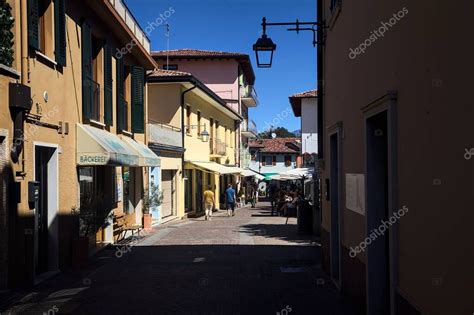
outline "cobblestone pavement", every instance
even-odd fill
[[[320,248],[316,239],[297,234],[296,218],[271,217],[267,203],[259,203],[255,209],[248,208],[238,209],[235,217],[228,217],[224,211],[215,213],[210,222],[201,218],[178,221],[156,229],[144,239],[127,247],[113,247],[101,251],[88,269],[80,272],[66,272],[36,287],[34,291],[22,296],[18,293],[17,300],[11,302],[5,313],[20,314],[226,314],[323,314],[355,314],[351,307],[343,300],[329,279],[320,269]]]

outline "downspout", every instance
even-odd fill
[[[317,26],[317,81],[317,107],[318,141],[318,162],[315,166],[318,172],[314,173],[319,175],[316,182],[313,180],[313,191],[314,195],[313,200],[313,212],[316,217],[316,221],[313,220],[315,231],[312,232],[317,236],[321,237],[322,225],[322,197],[318,201],[317,196],[321,196],[322,190],[322,169],[324,166],[324,115],[324,49],[323,26]],[[317,22],[325,24],[323,20],[323,0],[317,0]]]
[[[324,128],[323,124],[324,120],[324,109],[324,58],[323,56],[324,52],[324,40],[323,27],[319,26],[317,28],[318,43],[317,46],[317,90],[317,108],[318,138],[318,160],[323,162],[324,158],[324,134],[323,136]],[[323,0],[319,0],[317,3],[317,22],[321,23],[325,21],[323,21]]]
[[[20,71],[21,73],[20,82],[23,86],[25,84],[29,75],[28,64],[28,43],[27,6],[27,0],[20,0],[20,59]],[[24,111],[16,110],[14,114],[14,130],[13,141],[14,145],[11,154],[12,159],[15,163],[19,161],[19,157],[21,153],[21,171],[18,173],[23,177],[25,174],[25,165],[26,155],[24,147],[24,115],[25,115]]]
[[[27,68],[28,70],[28,40],[27,36],[28,32],[27,19],[27,0],[21,0],[20,9],[20,17],[21,21],[20,26],[21,42],[21,84],[25,84],[25,79],[28,75]]]
[[[184,122],[185,102],[185,95],[189,92],[195,89],[197,86],[193,81],[192,83],[194,86],[186,90],[181,93],[181,127],[182,145],[184,150],[185,144],[185,129]],[[183,150],[182,157],[182,175],[184,178],[185,164],[184,155],[184,151]]]

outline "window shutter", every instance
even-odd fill
[[[39,22],[39,5],[38,0],[28,0],[27,8],[28,12],[28,22],[27,20],[28,28],[28,40],[29,46],[37,50],[39,50],[39,32],[38,28]]]
[[[116,94],[117,100],[117,126],[119,130],[125,130],[126,128],[124,102],[124,88],[123,84],[124,80],[124,70],[123,57],[117,59],[116,64],[116,78],[117,84],[116,88],[117,96]]]
[[[89,119],[91,118],[93,99],[92,71],[92,59],[91,30],[89,25],[85,22],[84,22],[81,29],[82,47],[82,86],[83,108],[83,112],[84,118]]]
[[[141,67],[133,66],[132,69],[132,128],[132,132],[137,133],[144,133],[144,79],[144,69]]]
[[[272,162],[272,166],[273,164],[275,167],[276,163],[276,156],[271,157],[273,158]]]
[[[65,18],[66,20],[65,11],[65,0],[54,0],[55,26],[55,59],[58,65],[66,66],[66,25]]]
[[[113,107],[112,92],[113,94],[112,86],[113,82],[112,77],[112,61],[111,48],[106,42],[104,45],[104,120],[105,124],[111,126],[113,123]]]

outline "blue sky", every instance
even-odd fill
[[[250,118],[254,120],[261,131],[266,127],[265,122],[280,121],[275,127],[284,126],[291,131],[299,129],[299,119],[295,118],[292,112],[286,119],[276,119],[277,115],[284,118],[284,112],[289,108],[288,96],[300,92],[316,88],[316,49],[312,45],[312,32],[288,32],[285,27],[278,26],[268,27],[267,33],[277,45],[272,68],[266,69],[257,68],[252,45],[260,35],[262,17],[267,16],[267,22],[294,22],[298,18],[302,21],[316,21],[316,0],[310,0],[199,0],[127,0],[127,4],[142,26],[144,28],[171,7],[176,11],[166,20],[170,25],[170,49],[189,48],[248,53],[251,57],[256,77],[256,88],[260,103],[259,107],[250,110]],[[151,31],[152,50],[166,50],[165,27]]]

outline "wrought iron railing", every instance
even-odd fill
[[[227,154],[227,144],[221,140],[220,139],[216,139],[210,138],[210,154],[215,155],[219,155],[223,156]]]

